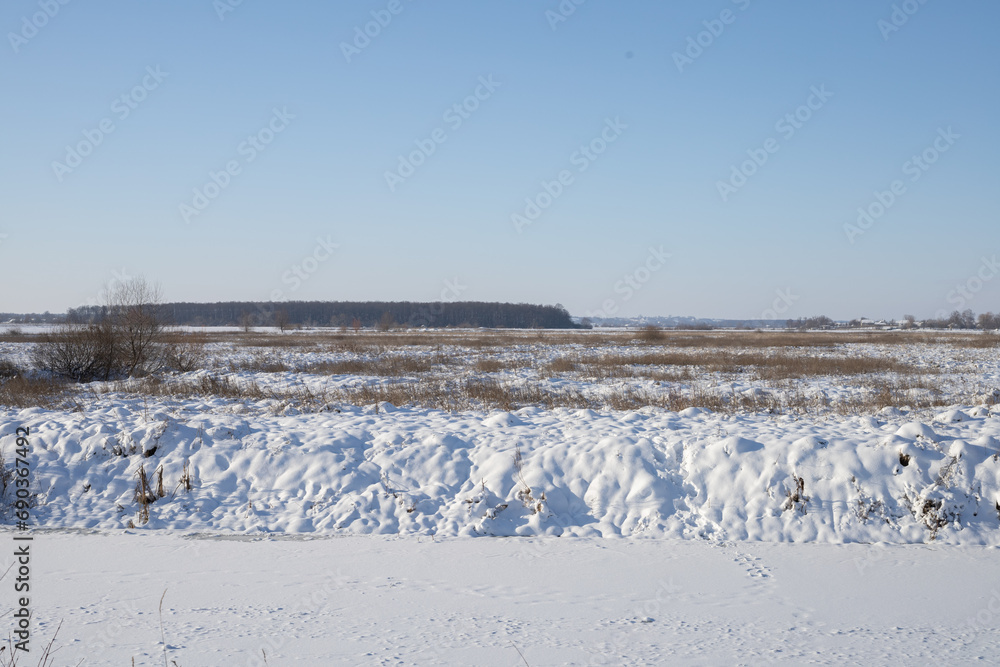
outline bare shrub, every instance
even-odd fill
[[[642,343],[651,344],[656,344],[661,343],[666,339],[666,335],[660,327],[653,325],[646,325],[640,330],[636,336],[636,340]]]
[[[186,458],[183,465],[183,470],[176,489],[174,490],[183,489],[187,493],[191,491],[193,487],[192,483],[192,479],[189,467],[189,462]]]
[[[782,506],[782,511],[788,511],[796,509],[803,514],[807,514],[807,504],[811,498],[804,494],[805,483],[802,477],[792,475],[796,485],[794,490],[786,490],[786,499]]]
[[[0,379],[16,377],[24,373],[16,364],[15,364],[7,359],[0,359]]]
[[[122,370],[121,346],[109,320],[99,324],[85,325],[63,325],[55,333],[42,335],[32,351],[32,360],[35,367],[78,382],[90,382],[94,380],[110,380]]]
[[[146,474],[145,469],[143,464],[136,473],[137,480],[134,492],[134,501],[140,506],[138,517],[142,523],[147,523],[149,519],[149,505],[153,503],[158,499],[158,495],[153,490],[151,481]]]
[[[924,525],[930,532],[930,540],[935,540],[939,531],[952,523],[958,522],[961,518],[958,513],[945,506],[943,500],[924,497],[915,493],[908,492],[903,496],[903,501],[916,521]]]
[[[532,494],[532,490],[525,480],[523,473],[523,459],[520,444],[516,444],[513,458],[515,469],[515,480],[518,486],[518,491],[516,496],[521,502],[523,506],[533,514],[539,513],[543,511],[543,504],[546,499],[544,491],[536,499]]]
[[[163,367],[168,370],[173,370],[181,372],[190,372],[203,368],[205,364],[205,353],[203,344],[196,342],[177,343],[171,342],[164,345],[164,352]]]
[[[165,357],[162,342],[163,329],[160,311],[160,290],[139,277],[116,285],[107,296],[107,303],[102,310],[102,316],[97,322],[84,325],[63,324],[55,333],[41,336],[33,351],[33,363],[38,369],[54,373],[78,382],[105,381],[124,376],[143,376],[162,369]]]

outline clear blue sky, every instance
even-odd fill
[[[434,300],[452,298],[564,304],[575,316],[600,313],[755,318],[777,305],[777,316],[923,317],[954,308],[1000,311],[1000,270],[982,262],[999,252],[1000,5],[991,0],[896,2],[863,0],[807,2],[748,0],[653,2],[563,1],[520,2],[398,1],[277,3],[258,0],[101,2],[6,0],[0,9],[0,311],[61,311],[96,298],[104,284],[123,272],[160,282],[167,300]],[[856,228],[859,206],[879,212],[878,190],[886,206],[882,216]],[[418,150],[434,146],[410,174],[399,158]],[[547,206],[536,217],[526,198]],[[926,151],[933,164],[909,162]]]

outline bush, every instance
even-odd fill
[[[666,339],[666,335],[660,327],[651,324],[643,327],[637,334],[637,341],[644,343],[649,343],[653,344],[662,342]]]
[[[0,379],[17,377],[22,374],[21,369],[13,363],[6,359],[0,359]]]
[[[96,322],[81,325],[71,324],[64,325],[54,334],[43,335],[33,351],[33,360],[35,367],[78,382],[103,381],[124,377],[148,375],[161,369],[166,362],[167,350],[163,342],[163,325],[159,310],[160,294],[159,289],[151,286],[142,278],[135,278],[118,285],[112,290]]]
[[[163,363],[164,368],[181,372],[190,372],[204,367],[205,362],[204,345],[196,342],[186,342],[184,343],[171,343],[164,346]]]
[[[96,380],[109,380],[120,375],[124,366],[120,341],[109,323],[105,322],[99,325],[65,325],[54,333],[42,335],[32,352],[33,364],[37,369],[50,372],[77,382],[90,382]]]

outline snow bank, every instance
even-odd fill
[[[1000,413],[957,405],[935,418],[888,414],[810,421],[788,416],[722,416],[697,408],[674,413],[651,409],[629,412],[526,408],[513,413],[446,413],[416,409],[354,408],[311,414],[276,415],[250,406],[192,401],[151,408],[138,400],[99,404],[84,413],[32,410],[0,412],[0,432],[5,454],[11,459],[16,426],[31,427],[37,505],[32,516],[39,525],[54,528],[118,529],[128,527],[193,531],[449,535],[638,536],[808,542],[939,542],[1000,545]],[[158,497],[149,507],[149,523],[141,522],[134,493],[141,467]]]

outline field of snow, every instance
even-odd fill
[[[788,348],[749,347],[678,345],[657,352],[678,365],[607,364],[609,358],[647,359],[651,347],[601,337],[546,341],[534,335],[497,344],[325,343],[285,345],[263,335],[252,344],[208,339],[201,368],[173,374],[159,382],[94,383],[39,406],[0,407],[0,440],[8,465],[14,458],[14,429],[30,428],[37,579],[36,630],[48,637],[61,620],[59,664],[161,664],[157,601],[168,590],[162,618],[168,651],[179,664],[265,664],[317,664],[965,664],[997,656],[1000,606],[1000,360],[995,347],[915,339],[911,342],[872,339]],[[24,367],[32,342],[0,342],[0,358]],[[418,396],[414,405],[377,400],[386,396]],[[486,379],[494,393],[471,390],[468,382]],[[873,374],[857,370],[856,359],[881,369]],[[626,395],[634,410],[609,407]],[[833,363],[843,374],[815,373]],[[777,374],[761,358],[786,368]]]
[[[38,636],[49,637],[60,623],[55,665],[163,666],[165,647],[169,665],[238,667],[410,665],[546,666],[555,665],[993,665],[1000,654],[1000,576],[996,549],[958,546],[895,546],[579,538],[482,539],[379,536],[286,539],[277,537],[241,539],[128,531],[124,533],[42,533],[35,536],[36,624]]]

